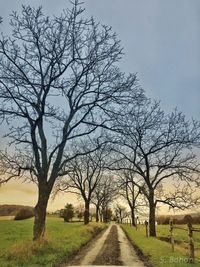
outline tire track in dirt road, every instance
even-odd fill
[[[99,265],[115,265],[139,267],[144,267],[146,266],[142,260],[138,257],[133,247],[130,242],[127,238],[124,232],[120,227],[120,226],[115,224],[111,224],[102,235],[90,242],[87,247],[83,248],[74,258],[74,259],[69,262],[64,266],[71,266],[80,265],[84,266]]]
[[[70,260],[66,266],[72,265],[70,266],[79,265],[92,265],[97,256],[100,252],[107,237],[110,231],[111,225],[104,231],[92,240],[84,247],[80,251],[72,260]]]
[[[120,244],[118,240],[118,230],[116,225],[113,225],[110,229],[110,231],[105,241],[101,251],[97,256],[95,260],[92,264],[93,265],[123,265],[122,261],[120,259]]]

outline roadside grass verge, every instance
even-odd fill
[[[149,262],[152,266],[159,267],[200,267],[200,259],[198,258],[196,259],[195,264],[191,264],[187,262],[188,258],[188,256],[185,252],[185,250],[182,251],[175,248],[175,252],[171,252],[171,244],[164,241],[159,240],[158,238],[150,237],[147,238],[145,235],[145,227],[144,227],[140,225],[137,230],[134,228],[130,226],[126,225],[122,225],[122,227],[133,242],[140,250],[143,254],[144,256],[148,257],[149,261]]]
[[[187,249],[188,241],[188,231],[186,231],[179,229],[174,228],[173,233],[173,234],[175,241],[176,244],[175,245],[177,248],[180,247]],[[157,225],[157,233],[158,237],[170,238],[169,228],[169,225]],[[193,236],[195,247],[195,252],[196,256],[200,258],[200,232],[193,232]],[[178,227],[187,229],[187,225],[177,225]],[[193,225],[194,228],[196,228],[200,229],[200,225]],[[176,226],[175,224],[174,226]]]
[[[60,263],[64,262],[82,246],[87,243],[90,239],[107,226],[106,225],[93,223],[89,225],[85,226],[81,223],[64,223],[62,219],[50,217],[51,218],[47,218],[46,229],[46,238],[42,241],[32,241],[32,235],[33,219],[31,219],[20,221],[0,221],[0,267],[9,267],[13,266],[18,267],[24,266],[28,267],[47,266],[49,267],[56,266]]]

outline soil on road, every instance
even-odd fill
[[[92,264],[95,265],[123,265],[123,264],[120,258],[120,247],[118,237],[117,227],[116,226],[112,226],[108,235],[104,243],[100,253],[98,254],[96,258]]]
[[[80,265],[84,266],[97,265],[116,265],[127,266],[142,267],[146,266],[142,260],[137,256],[136,252],[123,231],[118,225],[112,224],[99,236],[97,237],[85,247],[69,262],[64,266]]]

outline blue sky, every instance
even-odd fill
[[[125,54],[121,63],[121,69],[127,72],[137,72],[141,84],[146,91],[148,96],[161,100],[164,109],[169,111],[175,107],[184,112],[189,117],[200,119],[200,19],[200,0],[139,0],[85,0],[86,15],[93,15],[100,23],[112,26],[121,41]],[[16,1],[10,0],[0,0],[0,15],[4,18],[3,31],[7,31],[8,14],[13,10],[20,10],[21,4],[42,5],[49,14],[59,14],[61,10],[69,5],[69,0],[20,0]]]
[[[128,0],[124,1],[120,0],[104,0],[98,1],[90,0],[85,2],[87,10],[103,23],[113,26],[113,28],[117,33],[122,42],[125,52],[125,56],[122,62],[122,67],[128,72],[137,72],[140,82],[146,91],[147,95],[160,100],[164,108],[169,111],[176,106],[190,117],[192,116],[200,120],[200,16],[200,1],[170,0],[165,1],[161,0]]]

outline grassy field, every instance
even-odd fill
[[[191,264],[187,263],[188,254],[187,243],[188,239],[186,231],[175,229],[174,232],[175,239],[181,241],[177,244],[175,244],[175,252],[171,252],[171,244],[164,241],[157,239],[160,237],[169,237],[169,225],[161,225],[157,226],[157,238],[150,237],[146,238],[145,233],[145,227],[142,225],[139,226],[137,232],[134,228],[127,225],[122,225],[122,226],[129,236],[134,242],[150,260],[153,266],[158,267],[187,267],[191,266],[196,267],[200,267],[200,257],[199,253],[200,241],[200,233],[194,233],[195,247],[195,255],[196,257],[195,264]]]
[[[183,252],[186,253],[188,252],[188,231],[183,230],[174,228],[173,234],[175,241],[175,249]],[[193,237],[195,248],[195,255],[198,261],[200,262],[200,233],[198,232],[193,232]],[[158,237],[170,237],[169,228],[169,226],[167,225],[158,225],[157,228],[157,233]],[[181,228],[187,229],[187,226],[185,225],[176,225]],[[194,228],[196,228],[200,229],[200,225],[193,225]]]
[[[174,237],[174,239],[180,242],[184,243],[188,243],[188,232],[180,229],[174,229],[173,233]],[[158,225],[157,228],[157,232],[158,236],[168,237],[170,236],[169,229],[169,225]],[[200,249],[200,232],[194,232],[193,234],[193,238],[196,245],[196,249]],[[187,229],[187,226],[185,225],[177,225],[177,227],[178,227],[182,228]],[[194,228],[196,228],[200,229],[200,225],[193,225]],[[176,228],[176,225],[174,225],[175,226]]]
[[[62,219],[53,217],[47,217],[46,234],[46,241],[34,242],[32,240],[32,235],[33,219],[24,220],[22,221],[4,220],[0,220],[0,267],[19,267],[23,266],[30,267],[48,266],[49,267],[59,263],[59,262],[66,261],[68,257],[80,248],[84,244],[92,238],[97,232],[105,227],[105,225],[93,223],[85,227],[82,223],[64,223]]]

